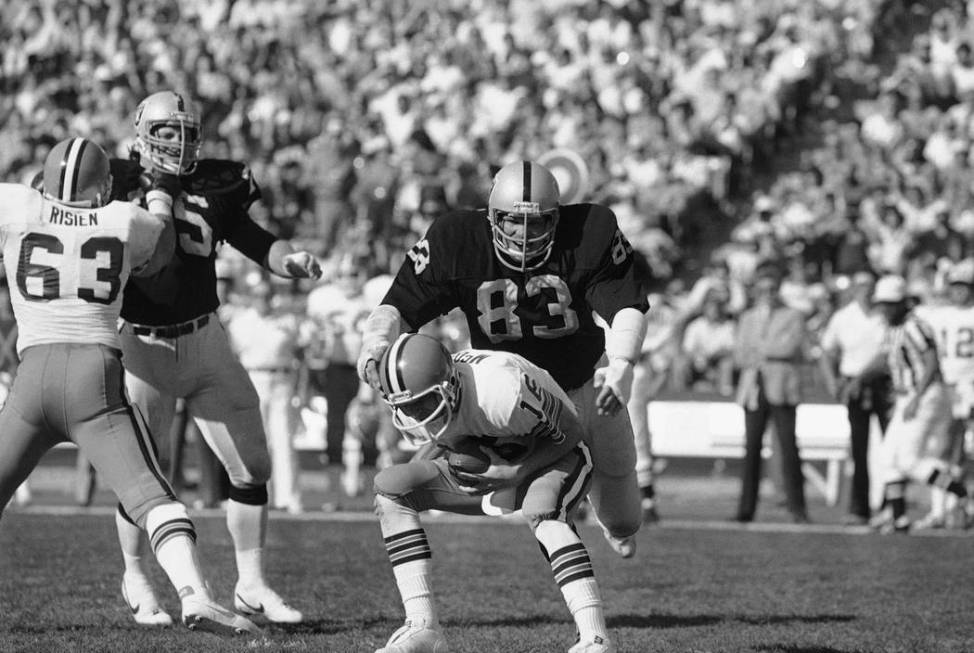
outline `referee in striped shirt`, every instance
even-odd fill
[[[873,300],[887,321],[887,360],[896,395],[893,414],[880,450],[880,468],[884,481],[884,509],[872,524],[883,533],[906,533],[911,525],[906,513],[905,495],[907,483],[912,480],[937,486],[962,498],[967,496],[964,485],[958,479],[957,472],[945,460],[927,455],[927,451],[944,451],[951,417],[951,402],[949,393],[941,378],[934,335],[931,329],[911,311],[907,303],[906,282],[902,277],[891,275],[880,279],[875,287]]]

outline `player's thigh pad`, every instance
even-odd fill
[[[568,522],[571,511],[585,495],[591,480],[592,466],[591,456],[588,449],[584,444],[580,444],[553,464],[534,477],[515,493],[517,503],[514,507],[520,509],[523,515],[533,528],[542,521],[553,520]],[[510,497],[511,491],[499,491],[487,496],[490,505],[497,506],[506,498]]]
[[[602,475],[618,477],[624,477],[634,472],[636,463],[636,456],[633,431],[628,412],[624,407],[614,415],[598,415],[595,403],[597,393],[590,379],[586,384],[568,393],[576,408],[584,431],[584,441],[589,446],[596,476]]]
[[[200,376],[196,389],[186,399],[190,414],[197,419],[204,438],[226,469],[233,485],[243,487],[265,484],[270,476],[270,461],[258,396],[249,375],[236,358],[227,341],[225,333],[219,325],[213,325],[197,333],[206,334],[201,340],[199,355],[207,357],[205,362],[201,361]]]
[[[446,460],[441,458],[434,460],[417,460],[385,468],[374,477],[374,489],[375,493],[419,512],[434,509],[463,514],[482,514],[481,505],[482,497],[468,494],[462,491],[449,470]]]
[[[66,393],[63,410],[66,416],[68,432],[103,480],[115,493],[129,516],[143,527],[146,513],[155,506],[174,500],[174,495],[158,463],[146,425],[125,395],[121,360],[112,350],[102,347],[76,347],[65,363],[69,370],[70,388]]]

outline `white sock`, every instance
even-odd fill
[[[208,597],[196,550],[195,539],[195,530],[182,503],[169,503],[151,509],[147,515],[146,528],[157,560],[166,573],[181,599],[198,594]]]
[[[235,553],[238,572],[239,584],[249,588],[264,587],[266,583],[263,573],[263,548],[254,548],[246,550],[236,550]]]
[[[257,505],[246,504],[230,499],[227,504],[227,526],[234,544],[238,573],[239,583],[249,587],[258,587],[266,584],[263,573],[263,546],[266,539],[266,529],[268,508],[267,504]]]
[[[116,509],[115,518],[119,542],[123,560],[125,574],[131,575],[146,576],[143,562],[143,556],[147,549],[146,542],[142,529],[125,519]]]
[[[578,536],[567,523],[554,520],[544,520],[536,528],[534,534],[545,550],[556,582],[560,588],[567,606],[573,617],[582,640],[590,640],[597,636],[608,640],[607,626],[605,621],[602,601],[587,550]]]
[[[401,597],[407,621],[424,621],[430,627],[438,626],[438,618],[431,585],[431,549],[425,532],[415,511],[380,495],[375,502],[385,545]]]

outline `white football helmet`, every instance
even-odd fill
[[[199,115],[190,101],[182,95],[171,91],[161,91],[148,96],[139,104],[135,114],[136,148],[140,155],[146,159],[143,163],[156,170],[175,175],[182,175],[191,173],[195,167],[202,143],[202,129]],[[171,127],[179,131],[178,138],[163,138],[158,135],[161,127]]]
[[[81,138],[68,138],[57,143],[49,152],[45,160],[43,175],[43,195],[64,205],[82,208],[91,208],[103,206],[109,202],[112,184],[108,157],[99,145],[87,139]]]
[[[381,393],[385,402],[392,408],[394,425],[415,445],[438,439],[447,429],[459,404],[460,396],[459,376],[452,357],[440,340],[422,334],[408,333],[400,336],[390,345],[383,355],[378,366]]]
[[[547,261],[551,254],[559,216],[560,191],[554,175],[545,167],[532,161],[520,161],[502,167],[495,176],[488,200],[488,216],[492,229],[494,249],[501,263],[511,269],[522,272],[539,268]]]

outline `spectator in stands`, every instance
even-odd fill
[[[805,338],[804,316],[798,311],[784,306],[779,295],[782,273],[775,263],[764,263],[758,267],[754,284],[754,306],[740,316],[734,344],[734,357],[740,373],[736,400],[743,406],[745,415],[745,450],[739,506],[735,519],[740,522],[751,522],[755,515],[761,476],[764,433],[769,422],[773,422],[779,448],[788,509],[795,523],[804,523],[808,521],[800,456],[796,440],[796,420],[797,406],[801,400],[801,379],[800,366]]]
[[[716,392],[728,397],[733,394],[733,356],[735,327],[725,308],[728,298],[727,288],[715,287],[709,291],[703,303],[702,314],[687,325],[682,341],[682,351],[687,360],[685,386],[700,392]]]
[[[828,394],[847,408],[849,424],[853,473],[849,507],[844,523],[855,525],[867,524],[871,516],[870,487],[868,458],[871,418],[876,416],[881,431],[885,432],[891,416],[892,398],[891,378],[882,362],[887,328],[884,318],[872,309],[872,299],[875,277],[871,271],[861,271],[852,276],[848,302],[831,317],[821,339],[820,367]]]

